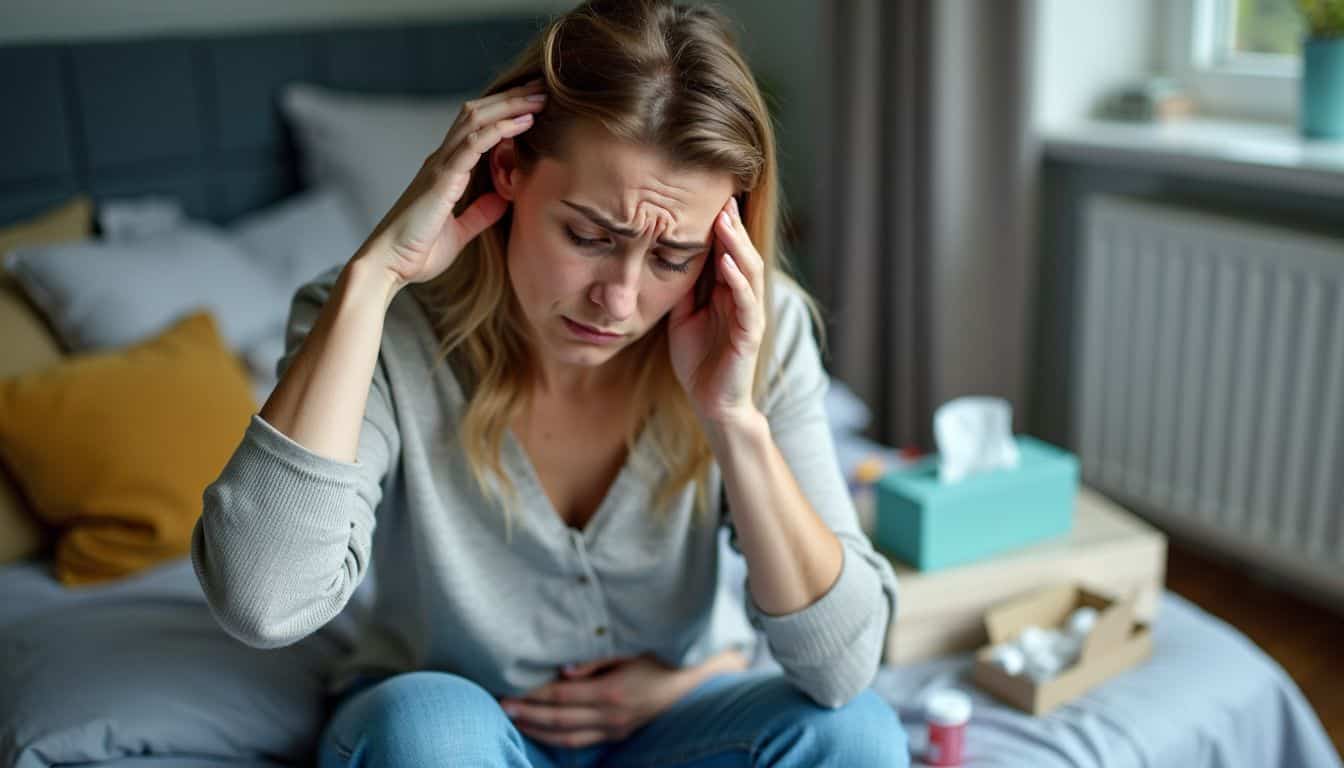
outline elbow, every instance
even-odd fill
[[[253,648],[272,649],[290,645],[302,638],[303,634],[285,631],[285,622],[275,619],[275,612],[260,593],[243,594],[247,581],[232,578],[230,571],[212,560],[212,554],[207,546],[202,521],[197,521],[190,553],[194,571],[209,610],[215,621],[228,635]]]
[[[790,665],[783,665],[790,681],[798,690],[819,706],[828,709],[839,709],[847,704],[872,685],[879,671],[885,633],[867,632],[851,644],[843,653],[827,657],[824,661],[810,664],[806,667],[789,669]]]
[[[211,611],[220,627],[229,635],[249,647],[266,650],[279,648],[291,645],[301,639],[303,635],[280,631],[277,624],[263,615],[240,613],[229,614],[220,611],[211,603]]]
[[[875,667],[871,674],[861,675],[847,679],[836,674],[828,675],[806,682],[794,681],[794,686],[815,703],[824,709],[839,709],[854,699],[871,685],[879,671]]]

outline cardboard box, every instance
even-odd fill
[[[1073,454],[1027,435],[1015,436],[1020,461],[1016,467],[974,474],[954,483],[942,483],[938,477],[938,458],[933,456],[887,473],[876,483],[876,541],[889,553],[923,571],[962,565],[1068,533],[1073,523],[1073,511],[1079,484],[1079,462]]]
[[[1024,593],[1065,582],[1082,583],[1092,589],[1113,596],[1137,593],[1136,613],[1143,619],[1152,620],[1164,588],[1167,541],[1163,533],[1084,485],[1077,494],[1074,528],[1066,538],[1043,543],[965,566],[924,573],[889,556],[899,582],[898,609],[888,633],[884,661],[891,664],[910,663],[952,653],[971,652],[988,641],[983,616],[996,605]]]
[[[1078,585],[1068,585],[1043,590],[999,606],[988,613],[984,622],[991,643],[977,652],[972,679],[982,688],[1008,703],[1033,715],[1043,715],[1148,658],[1153,650],[1149,624],[1136,618],[1132,596],[1116,600]],[[1074,609],[1089,605],[1098,611],[1097,621],[1084,643],[1078,661],[1052,678],[1038,682],[1025,675],[1010,675],[991,659],[993,645],[1014,640],[1025,627],[1060,628]]]

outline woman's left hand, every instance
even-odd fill
[[[538,688],[518,698],[504,698],[499,702],[520,731],[533,739],[555,746],[575,748],[611,741],[619,741],[669,708],[690,691],[697,679],[693,668],[672,668],[648,654],[642,656],[606,659],[565,668],[561,678]]]
[[[731,198],[715,220],[715,245],[704,268],[715,270],[716,277],[710,302],[697,311],[694,305],[694,290],[688,292],[670,313],[668,330],[670,357],[677,376],[701,418],[706,424],[720,424],[755,410],[752,394],[756,365],[765,326],[764,263],[745,230],[735,198]]]

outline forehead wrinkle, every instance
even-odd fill
[[[602,212],[587,206],[566,200],[561,200],[564,204],[582,214],[595,224],[612,233],[627,239],[636,239],[640,234],[635,230],[618,224],[612,221]],[[659,237],[657,243],[662,246],[679,250],[696,251],[709,247],[705,243],[690,241],[674,241]]]

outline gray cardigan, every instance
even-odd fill
[[[651,457],[650,433],[645,431],[592,518],[581,531],[569,527],[555,514],[520,443],[506,432],[503,463],[520,496],[509,538],[501,510],[478,493],[455,435],[467,399],[453,365],[433,365],[437,340],[417,293],[404,289],[389,307],[354,464],[318,456],[254,415],[236,451],[203,496],[203,511],[193,533],[192,560],[212,611],[226,631],[249,645],[266,648],[292,644],[340,614],[374,561],[378,564],[370,610],[351,655],[336,669],[328,688],[338,692],[360,674],[382,675],[433,668],[466,676],[497,696],[517,695],[550,681],[563,663],[650,652],[673,666],[692,664],[735,641],[733,619],[749,632],[740,598],[733,612],[716,586],[720,565],[719,528],[732,523],[716,491],[708,525],[692,516],[693,489],[685,488],[664,522],[647,512],[651,492],[634,465]],[[746,597],[745,614],[791,682],[821,706],[839,707],[873,681],[896,604],[896,575],[862,533],[832,446],[822,401],[827,383],[804,304],[793,287],[776,288],[776,363],[782,376],[762,407],[779,448],[813,507],[844,544],[841,577],[819,601],[787,616],[766,616]],[[285,371],[336,281],[337,267],[301,287],[294,298],[279,372]],[[721,490],[722,477],[714,464],[710,487]]]

